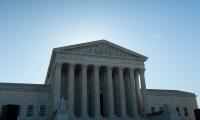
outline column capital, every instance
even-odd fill
[[[56,69],[61,69],[62,67],[62,63],[56,63],[55,66]]]
[[[137,68],[133,67],[129,67],[129,69],[128,67],[129,71],[133,71]]]
[[[145,72],[146,69],[144,68],[140,68],[139,71],[141,72]]]
[[[57,61],[56,65],[62,65],[64,63],[58,62]]]
[[[106,68],[109,70],[113,68],[113,66],[111,65],[106,65]]]
[[[118,68],[119,73],[122,73],[123,76],[123,72],[124,68]]]
[[[122,71],[127,67],[123,66],[118,66],[118,70],[121,71]]]
[[[75,65],[75,63],[68,63],[69,67],[74,67]]]
[[[93,64],[94,68],[100,68],[102,66],[98,64]]]
[[[123,69],[126,67],[124,66],[118,66],[118,68]]]
[[[86,63],[80,65],[83,67],[86,67],[90,64],[84,64]]]
[[[101,66],[99,65],[95,65],[94,63],[93,67],[94,71],[97,70],[99,70]]]

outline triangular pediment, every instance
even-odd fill
[[[104,56],[117,57],[126,58],[143,59],[144,61],[148,58],[144,56],[135,52],[131,51],[127,49],[117,45],[105,40],[101,40],[97,41],[91,42],[80,44],[69,46],[58,48],[54,49],[59,51],[75,53],[84,54]]]

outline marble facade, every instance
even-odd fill
[[[180,98],[174,96],[177,91],[168,91],[169,94],[161,94],[167,91],[157,90],[162,97],[157,96],[156,90],[151,90],[146,88],[145,77],[145,67],[144,63],[147,59],[147,57],[117,45],[105,40],[97,41],[57,48],[54,48],[52,54],[43,89],[46,89],[46,105],[48,110],[46,116],[42,118],[38,116],[37,120],[103,120],[101,119],[110,120],[150,120],[149,113],[152,113],[152,106],[161,108],[165,103],[169,106],[175,107],[170,101],[172,99],[187,99],[191,105],[186,107],[191,115],[183,118],[186,120],[194,120],[194,115],[192,111],[197,108],[196,97],[194,93],[186,93],[179,91],[178,93],[183,96]],[[20,91],[25,97],[30,91]],[[38,100],[44,104],[45,99],[40,99],[35,96]],[[185,101],[184,100],[179,104],[184,108]],[[166,95],[168,100],[167,102],[162,98]],[[0,96],[4,96],[5,88],[3,93],[0,92]],[[35,118],[28,117],[26,120],[32,120]],[[26,117],[22,117],[18,120],[25,120]],[[156,101],[160,102],[159,106],[154,102]],[[172,116],[172,120],[179,119]],[[19,105],[27,103],[15,103]],[[4,102],[2,105],[9,104]],[[20,97],[19,100],[24,98]],[[16,84],[17,85],[13,87],[20,86]]]

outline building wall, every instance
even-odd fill
[[[153,90],[148,89],[145,93],[146,97],[146,104],[147,102],[145,109],[146,109],[146,113],[152,113],[152,107],[156,108],[155,109],[155,111],[160,111],[160,107],[164,108],[167,107],[167,110],[168,108],[172,120],[174,119],[187,120],[195,120],[194,111],[194,109],[198,108],[196,100],[196,98],[195,94],[190,93],[186,92],[171,90]],[[186,108],[188,112],[188,117],[186,114],[185,116],[184,108]],[[180,112],[180,114],[179,114],[176,109],[178,108]]]
[[[138,112],[136,106],[138,107],[139,113],[134,114],[135,119],[139,120],[144,119],[144,107],[147,114],[152,112],[152,107],[154,107],[155,111],[159,111],[159,108],[167,107],[169,110],[168,114],[156,118],[150,117],[145,120],[195,120],[193,111],[197,108],[196,97],[194,94],[185,92],[169,90],[146,90],[144,75],[146,57],[130,51],[126,49],[103,40],[84,44],[54,49],[44,85],[34,84],[22,84],[0,83],[0,106],[12,104],[21,106],[20,113],[17,120],[52,120],[54,116],[56,120],[64,120],[62,119],[56,119],[57,115],[66,115],[67,111],[69,114],[69,119],[75,120],[79,120],[83,119],[86,120],[87,116],[85,111],[87,110],[87,94],[96,90],[86,86],[91,80],[86,81],[87,72],[84,66],[88,65],[93,66],[93,73],[95,68],[99,67],[99,74],[96,80],[103,81],[97,84],[95,88],[100,91],[105,99],[102,100],[102,112],[105,116],[104,120],[112,120],[113,109],[113,105],[108,103],[113,103],[112,96],[113,94],[112,83],[118,84],[114,86],[120,90],[113,93],[122,93],[116,95],[121,96],[113,99],[117,101],[116,107],[119,114],[125,113],[126,115],[125,102],[130,103],[132,97],[126,97],[125,91],[127,93],[136,89],[137,103],[135,99],[135,105],[127,104],[127,108],[130,106],[135,107],[134,111]],[[74,99],[77,100],[75,109],[79,115],[81,110],[83,117],[81,118],[77,118],[73,115],[74,111],[73,105]],[[40,105],[46,105],[46,115],[43,117],[39,117]],[[27,109],[28,105],[33,105],[33,117],[27,117]],[[63,96],[67,110],[58,106],[62,99]],[[128,68],[130,68],[132,78],[132,87],[131,84],[127,82],[131,77],[128,79]],[[130,117],[120,117],[116,120],[134,119]],[[82,74],[81,69],[85,73],[83,77],[85,79],[80,79],[78,74]],[[112,81],[112,72],[117,76],[115,82]],[[119,68],[121,74],[113,72],[115,68]],[[188,116],[184,116],[184,108],[187,108]],[[176,109],[179,108],[180,112],[180,117]],[[123,89],[124,85],[123,86],[125,80],[126,89]],[[120,79],[120,83],[116,83],[117,79]],[[137,71],[143,71],[139,75]],[[73,68],[68,66],[74,64]],[[95,96],[99,96],[98,92]],[[96,111],[91,110],[91,113]],[[77,66],[78,71],[75,70]],[[84,80],[83,84],[81,80]],[[136,81],[134,86],[134,80]],[[82,102],[78,101],[82,99]],[[130,100],[129,102],[124,100]],[[59,113],[59,110],[63,112]],[[107,83],[108,79],[110,82]],[[132,89],[127,89],[128,87]],[[82,66],[80,71],[81,64]],[[142,93],[140,90],[141,87]],[[167,118],[170,116],[170,119]],[[120,87],[116,87],[120,85]],[[76,95],[73,91],[75,91]]]
[[[18,116],[18,120],[48,120],[49,110],[49,88],[48,86],[40,85],[21,84],[7,84],[1,83],[0,86],[0,106],[3,107],[3,105],[13,104],[15,105],[19,105],[20,107],[20,111]],[[40,109],[40,105],[45,105],[46,107],[46,114],[44,117],[40,117],[39,114]],[[27,111],[28,105],[33,105],[33,116],[27,116]]]

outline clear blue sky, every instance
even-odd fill
[[[149,1],[137,0],[69,0],[62,1],[30,0],[18,1],[2,0],[0,2],[0,78],[0,82],[39,83],[43,83],[45,78],[52,50],[52,48],[101,39],[105,39],[149,57],[146,63],[146,80],[147,88],[170,89],[174,89],[193,92],[200,96],[200,49],[200,2],[196,0],[153,0]],[[198,102],[200,102],[200,97],[198,97]]]

